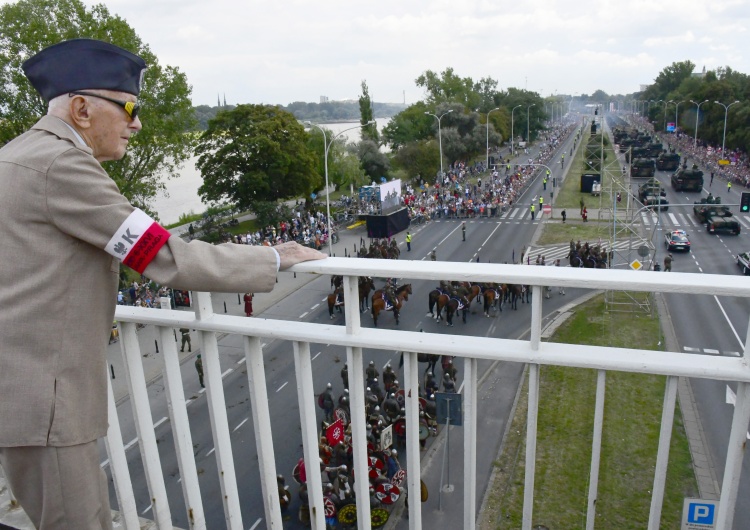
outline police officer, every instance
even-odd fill
[[[407,251],[410,251],[411,249],[411,245],[412,237],[409,231],[408,230],[405,239],[405,241],[407,245]]]
[[[464,221],[462,224],[462,241],[465,241],[466,235],[466,225]]]

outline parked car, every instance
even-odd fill
[[[691,245],[687,235],[684,230],[674,230],[665,234],[665,244],[667,247],[668,251],[681,250],[690,251]]]

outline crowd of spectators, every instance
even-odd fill
[[[493,155],[499,162],[490,168],[489,175],[485,174],[486,169],[483,162],[470,166],[461,161],[451,165],[443,177],[437,179],[433,186],[426,185],[416,190],[407,184],[402,199],[405,205],[409,208],[410,216],[417,220],[443,217],[448,218],[499,215],[513,206],[529,181],[541,172],[547,172],[540,164],[551,166],[553,158],[563,140],[576,130],[575,122],[552,127],[540,140],[540,149],[538,155],[533,156],[522,162],[511,162],[510,148],[505,154],[498,150]],[[477,176],[476,182],[471,181],[473,176]],[[524,153],[528,155],[528,149],[524,149]]]
[[[694,134],[689,134],[678,129],[675,134],[669,134],[659,139],[668,147],[673,148],[682,156],[682,161],[691,164],[695,163],[707,173],[712,174],[716,177],[745,187],[750,188],[750,158],[747,153],[738,150],[729,150],[722,156],[721,146],[711,146],[699,138],[696,144]],[[642,117],[633,117],[633,124],[647,130],[651,135],[655,134],[652,124]],[[730,160],[730,164],[721,165],[717,162],[722,159]]]

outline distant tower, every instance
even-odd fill
[[[227,105],[226,100],[226,96],[224,93],[224,97],[223,106],[226,107]]]
[[[403,102],[405,106],[405,90],[403,90]]]
[[[221,107],[221,102],[220,97],[217,93],[217,107]]]

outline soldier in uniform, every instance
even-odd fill
[[[445,378],[445,375],[449,376],[451,380],[456,381],[457,374],[457,370],[454,364],[452,359],[449,359],[443,367],[444,375]]]
[[[199,381],[201,388],[205,388],[204,383],[204,374],[202,361],[201,354],[198,354],[194,364],[199,378]]]
[[[436,381],[432,372],[427,372],[425,382],[425,391],[427,395],[434,394],[439,388],[437,381]]]
[[[386,284],[384,288],[384,295],[386,299],[392,306],[396,306],[396,297],[393,285],[393,283],[389,280]]]
[[[396,374],[393,370],[392,365],[388,364],[385,369],[383,375],[383,380],[384,388],[386,392],[390,392],[391,387],[398,376]]]
[[[181,352],[184,352],[184,347],[187,342],[189,353],[191,350],[191,343],[190,330],[187,328],[180,328],[181,336]]]
[[[379,377],[379,372],[375,366],[374,361],[370,361],[365,373],[366,377],[367,385],[371,386],[372,381]]]
[[[672,263],[673,259],[673,257],[671,253],[669,253],[664,259],[664,271],[666,272],[670,272],[671,270]]]
[[[346,362],[340,372],[344,388],[348,390],[349,386],[348,375],[348,365]]]
[[[327,422],[331,422],[333,418],[334,400],[332,394],[332,387],[331,383],[328,383],[325,390],[323,392],[320,397],[320,404],[324,411],[325,421]]]
[[[445,392],[451,393],[455,393],[456,391],[455,383],[450,377],[448,373],[445,373],[443,379],[443,388]]]
[[[431,252],[430,257],[431,261],[436,261],[436,250],[433,249]]]

